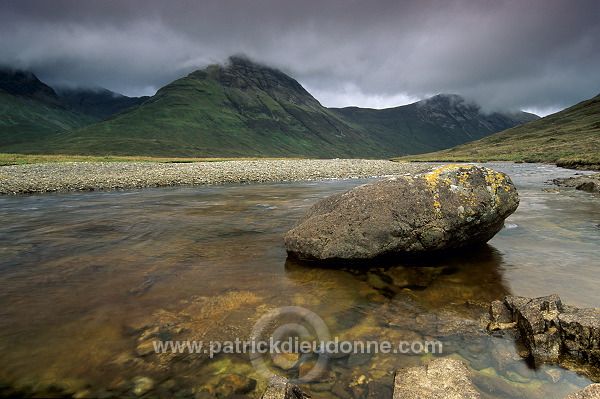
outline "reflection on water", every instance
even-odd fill
[[[538,296],[556,293],[573,305],[600,307],[598,263],[600,208],[597,195],[562,188],[559,193],[543,191],[545,180],[574,173],[547,165],[492,165],[511,174],[521,194],[521,206],[507,221],[507,227],[486,245],[434,259],[331,269],[287,259],[281,236],[315,201],[369,180],[348,180],[231,186],[191,187],[0,197],[0,394],[72,393],[88,396],[126,396],[132,394],[144,376],[152,380],[150,395],[193,397],[199,389],[221,397],[245,386],[255,398],[265,388],[265,382],[257,376],[246,355],[220,354],[215,356],[154,354],[150,343],[156,339],[229,340],[248,339],[253,325],[265,313],[280,306],[299,305],[319,314],[333,335],[348,340],[384,340],[395,342],[433,339],[444,343],[444,353],[468,361],[478,388],[494,397],[564,397],[590,381],[554,366],[530,370],[510,343],[488,337],[482,329],[486,303],[509,294]],[[362,397],[390,391],[395,368],[427,363],[433,354],[378,354],[334,358],[322,379],[304,387],[315,397]],[[302,365],[280,373],[297,379]]]

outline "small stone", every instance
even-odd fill
[[[92,391],[88,389],[87,389],[80,391],[76,392],[73,396],[73,398],[77,399],[81,399],[88,398],[92,396]]]
[[[154,381],[148,377],[138,376],[133,379],[133,393],[137,396],[141,396],[148,392],[154,388]]]
[[[518,373],[513,371],[506,371],[506,377],[510,380],[514,382],[521,383],[527,383],[531,380],[522,376]]]
[[[174,379],[168,379],[160,384],[160,386],[172,392],[174,392],[178,390],[179,389],[179,385],[177,383]]]
[[[547,377],[547,379],[553,383],[556,383],[562,379],[564,375],[564,371],[557,369],[547,369],[542,371]]]
[[[155,353],[154,341],[155,342],[156,341],[156,337],[151,339],[143,341],[137,345],[136,349],[136,353],[140,356],[146,356]]]
[[[309,360],[301,362],[298,368],[299,378],[302,378],[312,371],[316,364],[316,360]]]
[[[351,353],[346,363],[348,368],[352,368],[364,365],[366,363],[372,358],[372,354],[367,352],[362,353],[358,352],[355,352]]]
[[[389,285],[381,279],[381,277],[376,274],[372,273],[368,272],[370,273],[367,273],[367,283],[372,287],[380,290],[385,288]]]
[[[283,370],[290,370],[298,366],[298,362],[300,358],[300,354],[296,353],[290,353],[283,352],[279,353],[275,353],[273,356],[273,365]]]
[[[257,382],[255,379],[245,376],[237,374],[231,374],[222,379],[218,385],[216,389],[217,396],[227,396],[233,394],[238,395],[242,395],[247,394],[251,392],[256,388]]]
[[[321,392],[330,391],[333,384],[322,382],[319,383],[315,383],[310,385],[312,391],[313,390],[315,392]]]
[[[331,389],[331,393],[342,399],[352,399],[352,395],[346,391],[346,390],[342,384],[338,381],[332,385]]]
[[[392,398],[393,394],[393,390],[391,386],[382,383],[377,381],[373,381],[368,384],[368,391],[366,399]]]

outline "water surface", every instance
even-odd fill
[[[293,305],[308,308],[324,319],[332,335],[347,339],[387,339],[391,341],[437,339],[444,343],[444,353],[469,362],[478,388],[492,397],[560,398],[590,383],[586,377],[548,365],[533,370],[520,360],[513,343],[484,335],[478,318],[485,313],[484,304],[507,295],[539,296],[557,293],[568,304],[584,307],[600,307],[599,272],[600,201],[598,195],[544,184],[550,179],[576,173],[544,164],[492,164],[493,168],[509,173],[518,189],[522,200],[517,212],[507,219],[506,227],[485,246],[424,264],[416,261],[369,265],[370,269],[325,270],[288,260],[281,237],[313,203],[333,193],[344,191],[373,179],[333,180],[268,184],[232,185],[45,194],[0,197],[0,389],[5,393],[78,393],[93,396],[129,396],[136,377],[147,376],[155,381],[155,388],[146,395],[169,393],[187,398],[202,390],[224,396],[223,378],[233,374],[257,379],[259,385],[248,395],[258,398],[265,384],[251,366],[247,355],[222,354],[212,359],[190,356],[168,357],[139,351],[149,337],[220,339],[247,338],[256,320],[273,308]],[[395,369],[429,362],[433,355],[378,355],[334,359],[322,379],[304,387],[315,397],[336,397],[335,380],[354,387],[347,393],[353,397],[364,397],[377,381],[389,389]],[[414,266],[426,266],[434,276],[426,275],[427,284],[396,286],[389,278]],[[298,369],[286,373],[289,378],[298,378]]]

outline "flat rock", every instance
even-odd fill
[[[502,229],[506,218],[515,211],[519,203],[519,196],[508,175],[477,165],[448,165],[425,173],[390,177],[356,187],[344,193],[333,195],[315,204],[301,219],[296,227],[287,232],[284,238],[286,249],[290,255],[306,260],[327,261],[361,261],[389,255],[416,254],[458,248],[473,244],[486,242]]]
[[[454,359],[446,358],[442,358],[433,361],[426,365],[407,368],[398,371],[395,376],[394,385],[393,399],[418,399],[437,398],[460,399],[472,399],[481,397],[474,387],[469,370],[463,362]]]

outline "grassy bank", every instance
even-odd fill
[[[36,155],[0,153],[0,166],[9,165],[46,163],[69,162],[155,162],[178,163],[205,162],[229,161],[234,160],[255,160],[260,158],[168,158],[125,156],[88,156],[66,155]]]
[[[561,157],[556,154],[537,153],[533,154],[528,153],[522,154],[487,154],[481,155],[441,151],[439,152],[394,158],[393,161],[408,162],[434,162],[438,163],[461,162],[476,162],[480,163],[491,162],[539,163],[544,163],[555,164],[561,167],[579,169],[600,170],[600,156],[596,154],[580,154]]]

